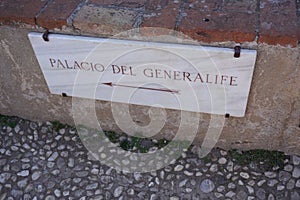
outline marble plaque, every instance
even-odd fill
[[[41,33],[29,33],[29,38],[51,94],[71,96],[115,102],[150,106],[222,115],[227,114],[237,117],[244,117],[256,59],[256,50],[241,49],[240,57],[235,58],[233,49],[224,48],[207,47],[192,45],[146,42],[88,37],[53,34],[49,34],[49,41],[44,41]]]

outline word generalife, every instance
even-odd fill
[[[55,68],[63,70],[80,70],[93,72],[100,73],[109,73],[127,76],[142,76],[145,78],[150,78],[171,80],[191,82],[197,83],[210,84],[222,85],[233,86],[238,86],[238,77],[234,75],[223,74],[217,73],[213,74],[209,73],[203,73],[195,71],[194,69],[190,71],[182,71],[174,70],[170,67],[166,66],[151,66],[147,65],[139,66],[131,66],[116,64],[111,64],[108,66],[104,66],[103,64],[84,61],[72,61],[65,59],[59,59],[49,58],[49,63],[51,68]]]

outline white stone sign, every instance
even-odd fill
[[[51,93],[55,94],[102,100],[132,104],[152,106],[196,112],[201,112],[215,114],[227,114],[238,117],[244,117],[256,58],[256,51],[242,49],[240,58],[234,58],[233,49],[174,44],[146,42],[73,36],[50,34],[48,42],[43,40],[41,33],[30,33],[29,38],[48,86]]]

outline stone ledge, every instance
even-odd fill
[[[153,0],[144,0],[140,1],[134,0],[91,0],[87,1],[83,0],[42,0],[38,1],[28,0],[3,0],[0,4],[0,24],[13,26],[30,25],[34,29],[41,28],[45,28],[53,30],[60,30],[65,27],[74,29],[82,34],[91,34],[104,36],[116,34],[118,32],[140,27],[158,27],[178,30],[201,42],[223,42],[227,41],[243,43],[244,42],[251,42],[266,43],[272,45],[280,45],[284,46],[297,47],[300,40],[300,1],[288,0],[282,2],[262,0],[258,2],[257,0],[251,0],[233,1],[220,3],[220,1],[214,0],[207,2],[196,0],[181,1],[177,0],[172,1],[164,0],[155,1]]]

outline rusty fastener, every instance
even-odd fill
[[[49,33],[50,33],[48,29],[46,29],[42,36],[42,37],[44,40],[44,41],[48,42],[49,40],[49,36],[48,38]]]
[[[234,49],[234,56],[235,58],[239,58],[240,56],[241,50],[241,46],[235,46]]]
[[[65,97],[69,96],[65,93],[62,93],[63,98],[64,97]]]

